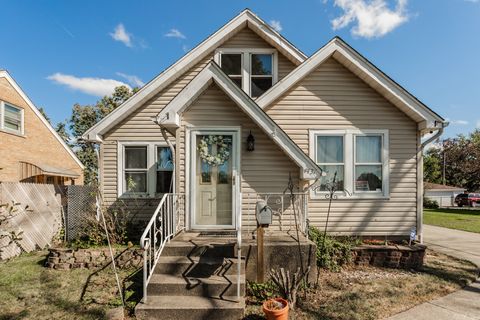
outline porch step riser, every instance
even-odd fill
[[[183,309],[163,309],[159,310],[155,309],[149,309],[139,310],[135,311],[137,319],[141,319],[156,320],[160,319],[165,320],[176,320],[180,319],[185,320],[214,320],[237,319],[242,319],[244,315],[244,306],[242,305],[235,309],[197,309],[193,308]]]
[[[238,263],[234,262],[227,262],[222,265],[215,264],[193,263],[163,263],[160,261],[157,265],[154,271],[154,274],[164,274],[180,276],[195,277],[206,277],[212,275],[237,275],[237,269]],[[240,267],[242,276],[245,272],[245,269],[243,265]]]
[[[156,320],[160,319],[165,320],[176,320],[180,319],[185,320],[210,320],[241,319],[243,318],[245,305],[241,303],[232,302],[228,308],[217,308],[213,307],[207,308],[195,308],[194,303],[186,308],[163,308],[159,309],[153,308],[137,308],[135,311],[135,315],[137,319],[148,320]]]
[[[147,290],[149,296],[194,296],[207,297],[230,296],[236,296],[237,292],[237,283],[226,284],[222,283],[218,284],[204,283],[199,283],[193,280],[191,284],[157,283],[149,283]],[[241,283],[241,296],[245,296],[245,287],[244,283]]]
[[[164,248],[162,252],[162,256],[175,256],[198,257],[200,256],[205,257],[218,257],[235,258],[236,254],[235,246],[231,245],[227,246],[216,246],[212,247],[204,246],[184,245],[186,246],[179,245],[175,245],[167,244]]]

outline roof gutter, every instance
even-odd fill
[[[437,131],[433,136],[429,138],[421,144],[420,148],[422,151],[425,147],[425,146],[429,144],[433,141],[437,139],[443,134],[444,130],[449,124],[449,122],[440,122],[440,127],[438,127],[432,128],[432,131],[429,132],[433,134],[433,129],[436,129]]]

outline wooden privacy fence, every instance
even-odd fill
[[[0,259],[8,259],[21,253],[21,251],[30,252],[36,249],[43,249],[51,245],[54,237],[58,235],[62,227],[63,213],[63,207],[66,203],[66,187],[47,184],[21,183],[12,183],[4,182],[0,184],[0,203],[19,203],[16,206],[16,211],[13,216],[4,227],[4,231],[11,231],[22,232],[20,239],[14,243],[7,245],[9,241],[6,237],[0,240]]]

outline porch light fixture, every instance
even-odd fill
[[[247,138],[247,151],[254,151],[255,143],[255,139],[250,130],[249,136]]]

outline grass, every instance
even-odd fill
[[[435,252],[429,251],[426,257],[426,262],[422,272],[412,272],[400,270],[368,267],[364,268],[356,268],[350,267],[339,272],[332,272],[322,271],[320,279],[320,285],[318,289],[307,289],[305,298],[303,293],[300,294],[297,308],[294,313],[294,318],[299,320],[314,319],[357,320],[385,318],[410,308],[416,305],[450,293],[475,280],[477,273],[476,267],[468,262],[452,258]],[[260,305],[248,305],[246,319],[263,319]]]
[[[7,262],[0,263],[0,320],[9,319],[104,319],[106,310],[121,305],[121,301],[119,297],[114,275],[109,264],[102,270],[94,270],[78,269],[67,271],[53,270],[43,267],[46,252],[36,252],[28,254],[24,254]],[[123,291],[128,299],[127,308],[131,311],[139,298],[135,293],[139,293],[141,288],[141,275],[133,269],[119,271],[124,287]]]
[[[456,209],[424,209],[424,223],[426,224],[455,229],[471,232],[480,233],[480,210]]]
[[[438,253],[428,252],[425,265],[421,272],[410,272],[399,270],[376,268],[346,268],[339,272],[322,271],[319,289],[310,289],[306,290],[307,300],[301,293],[298,307],[295,313],[295,319],[378,319],[400,312],[418,304],[452,292],[474,280],[476,276],[476,267],[468,262],[452,258]],[[22,255],[7,262],[0,263],[0,320],[33,319],[104,319],[106,310],[121,305],[113,273],[109,265],[99,270],[91,270],[79,269],[67,271],[52,270],[43,267],[46,252],[35,252]],[[130,311],[130,319],[133,319],[132,312],[141,295],[141,273],[137,270],[122,270],[120,275],[124,287],[123,291],[127,298],[127,311]],[[263,319],[260,305],[248,305],[246,319]]]

